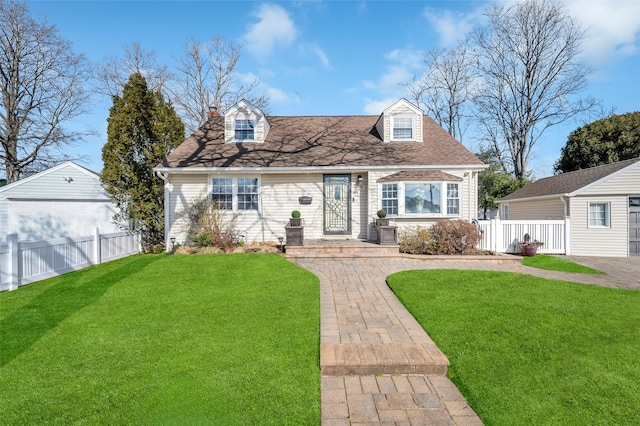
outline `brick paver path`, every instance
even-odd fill
[[[587,275],[548,271],[510,264],[500,264],[478,261],[439,260],[406,257],[393,259],[367,258],[344,259],[310,258],[291,259],[296,263],[316,274],[320,280],[321,302],[321,405],[323,425],[482,425],[481,421],[458,390],[446,376],[447,359],[386,285],[386,276],[396,272],[413,269],[466,269],[511,271],[555,279],[634,289],[639,289],[640,258],[630,259],[570,258],[575,261],[604,271],[607,275]]]

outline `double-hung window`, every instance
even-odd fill
[[[392,140],[413,140],[413,118],[409,116],[399,116],[397,117],[393,117],[392,122],[393,120],[393,133]]]
[[[252,119],[247,119],[235,118],[235,133],[234,137],[236,141],[252,141],[255,139],[254,130],[254,123]]]
[[[381,208],[385,210],[387,214],[394,215],[398,215],[398,183],[386,183],[382,185]]]
[[[460,209],[459,186],[457,183],[447,183],[447,215],[458,215]]]
[[[606,202],[602,203],[589,203],[588,208],[588,224],[589,228],[610,228],[610,203]]]
[[[249,178],[245,177],[212,178],[212,193],[211,191],[212,200],[217,203],[220,209],[231,210],[235,212],[244,211],[257,211],[259,208],[259,179],[254,177]]]

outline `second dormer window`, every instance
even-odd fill
[[[393,140],[413,140],[413,121],[412,117],[393,117]]]
[[[254,133],[254,124],[253,120],[245,119],[235,119],[235,140],[238,141],[255,140]]]

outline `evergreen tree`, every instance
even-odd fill
[[[114,218],[123,228],[142,232],[143,246],[147,249],[164,241],[164,181],[155,175],[152,169],[164,159],[184,138],[184,126],[171,105],[165,102],[161,94],[148,89],[146,81],[140,73],[134,73],[130,77],[121,96],[114,96],[108,120],[108,140],[103,148],[102,155],[104,166],[101,176],[101,180],[107,192],[114,200],[120,211]]]
[[[569,135],[566,145],[563,147],[560,158],[554,167],[556,173],[561,173],[608,164],[614,162],[640,157],[640,111],[618,115],[613,115],[578,128]]]

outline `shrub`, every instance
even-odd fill
[[[300,218],[301,216],[301,215],[300,211],[296,210],[294,210],[293,212],[292,210],[291,217],[294,218]]]
[[[238,244],[238,235],[235,227],[236,215],[226,210],[220,208],[219,204],[205,197],[196,200],[191,204],[185,213],[187,223],[189,239],[198,247],[217,247],[226,252],[232,251]]]
[[[445,220],[437,222],[431,229],[430,235],[436,247],[436,253],[447,255],[454,254],[473,254],[477,253],[476,247],[482,236],[473,224],[460,219],[453,220]]]
[[[383,209],[381,209],[377,211],[377,214],[378,218],[385,218],[387,216],[387,212]]]
[[[429,232],[426,228],[419,226],[414,227],[406,227],[400,228],[398,238],[399,248],[401,252],[411,254],[434,254],[435,248],[434,243],[429,234]]]

